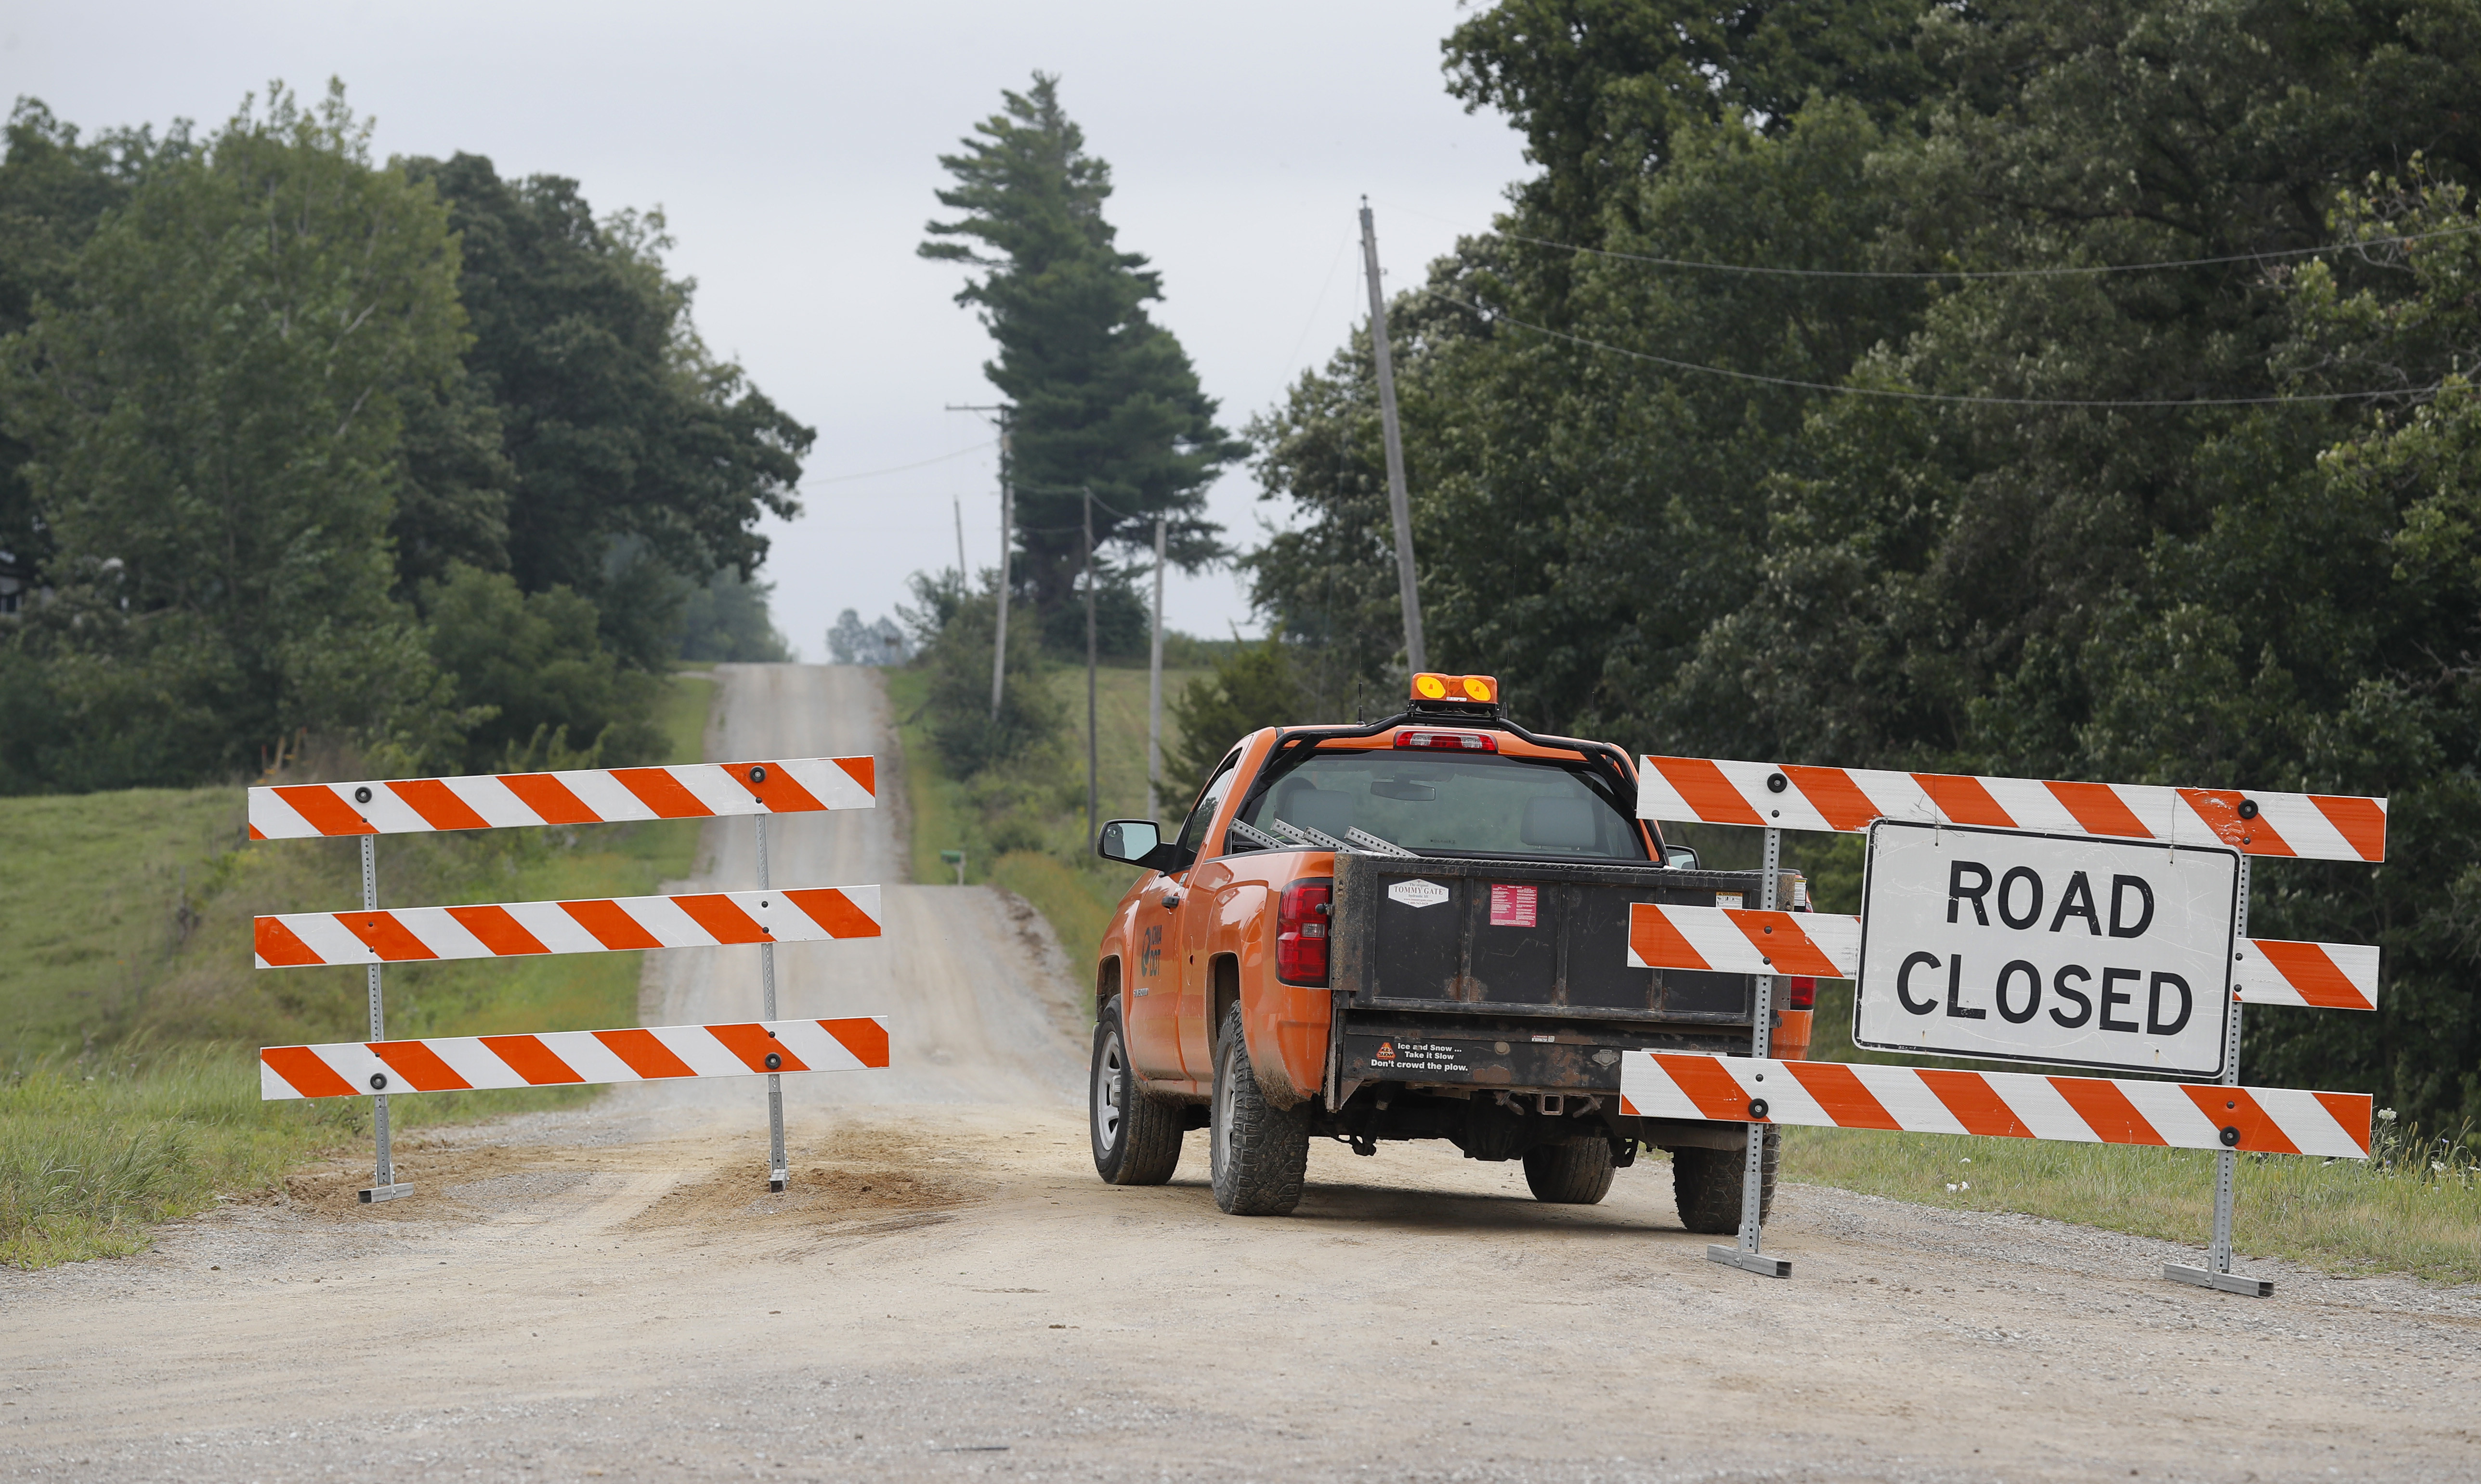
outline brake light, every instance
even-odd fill
[[[1486,734],[1453,731],[1441,731],[1408,728],[1397,732],[1393,745],[1398,749],[1411,748],[1460,751],[1497,752],[1496,739]]]
[[[1786,980],[1787,996],[1785,1008],[1791,1011],[1814,1011],[1815,1002],[1816,983],[1815,977],[1800,976],[1789,976]],[[1795,877],[1793,891],[1795,911],[1806,912],[1814,910],[1810,903],[1804,878]]]
[[[1329,972],[1328,932],[1331,914],[1332,882],[1329,878],[1300,879],[1286,885],[1279,898],[1276,961],[1278,978],[1293,983],[1325,985]]]

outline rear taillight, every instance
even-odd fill
[[[1399,750],[1409,748],[1458,751],[1498,752],[1495,737],[1479,733],[1407,728],[1398,732],[1393,745]]]
[[[1814,977],[1790,976],[1786,979],[1787,997],[1785,1008],[1791,1011],[1814,1011],[1817,982]],[[1795,877],[1793,891],[1795,911],[1806,912],[1814,910],[1809,900],[1805,879]]]
[[[1278,977],[1289,982],[1315,985],[1326,985],[1329,971],[1328,933],[1331,911],[1332,883],[1328,878],[1295,880],[1285,887],[1279,898],[1276,962]]]

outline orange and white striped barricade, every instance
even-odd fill
[[[1641,759],[1637,814],[1647,820],[1860,834],[1880,819],[2232,847],[2246,855],[2379,863],[2385,859],[2387,799],[2351,796],[2016,779],[1716,760],[1648,756]]]
[[[801,813],[875,807],[875,759],[846,757],[326,784],[257,787],[248,790],[248,828],[252,840],[355,836]]]
[[[1774,911],[1783,829],[1874,834],[1878,826],[1925,826],[1941,839],[1972,833],[2122,845],[2135,843],[2201,855],[2220,852],[2231,863],[2226,979],[2217,1084],[1983,1076],[2038,1101],[2046,1085],[2175,1087],[2239,1106],[2261,1092],[2237,1090],[2240,1008],[2245,1002],[2374,1010],[2380,988],[2376,948],[2247,938],[2250,868],[2256,857],[2383,862],[2388,800],[2345,795],[2020,779],[1646,755],[1640,763],[1637,814],[1648,820],[1734,824],[1764,830],[1763,889],[1759,910],[1634,905],[1626,955],[1634,967],[1734,970],[1758,976],[1752,1054],[1736,1066],[1765,1062],[1775,975],[1860,977],[1864,953],[1862,920]],[[2234,1150],[2281,1147],[2232,1142],[2216,1130],[2218,1168],[2214,1236],[2207,1267],[2166,1263],[2165,1277],[2237,1292],[2266,1295],[2272,1284],[2230,1271]],[[1739,1244],[1709,1249],[1715,1261],[1787,1277],[1789,1263],[1760,1254],[1760,1143],[1753,1127],[1765,1119],[1753,1118]],[[1933,1047],[1944,1054],[2058,1061],[2050,1050],[2001,1052],[1984,1048]],[[2000,1004],[2007,1022],[2030,1021],[2032,979],[2017,979],[2017,1002]],[[2366,1099],[2335,1116],[2361,1118],[2356,1149],[2320,1152],[2366,1156]],[[1844,1127],[1938,1128],[1941,1133],[1981,1131],[1927,1124],[1838,1124]],[[1950,1076],[1911,1068],[1855,1068],[1920,1079]],[[2330,1100],[2346,1095],[2262,1090],[2262,1097]],[[2104,1138],[2105,1142],[2169,1142],[2176,1139]],[[2018,1136],[2090,1137],[2034,1132]],[[2212,1077],[2216,1062],[2193,1063]]]
[[[881,936],[877,886],[700,894],[265,916],[253,920],[258,968],[421,961],[873,938]]]
[[[259,1056],[264,1101],[640,1081],[887,1068],[890,1059],[887,1022],[878,1016],[780,1021],[262,1048]]]
[[[371,1046],[419,1047],[385,1041],[381,970],[383,963],[756,943],[761,949],[763,1020],[775,1020],[774,944],[878,936],[876,886],[770,890],[766,827],[770,816],[875,807],[875,759],[863,756],[259,787],[248,790],[248,837],[255,841],[352,837],[360,839],[363,905],[360,912],[271,915],[255,921],[256,959],[261,969],[353,962],[366,965]],[[378,901],[375,841],[380,834],[751,817],[757,839],[758,891],[380,911]],[[366,1204],[407,1196],[413,1187],[393,1178],[387,1084],[374,1087],[375,1185],[359,1193]],[[770,1189],[781,1191],[788,1176],[779,1076],[769,1071]]]
[[[1621,1111],[1640,1116],[2263,1153],[2363,1159],[2369,1155],[2372,1100],[2368,1095],[2141,1080],[2122,1080],[1634,1051],[1622,1054]]]
[[[1861,954],[1861,919],[1856,916],[1632,903],[1626,961],[1634,968],[1667,968],[1758,975],[1767,974],[1849,979],[1857,976]],[[2376,1009],[2381,951],[2376,947],[2251,938],[2242,940],[2233,992],[2235,1002],[2363,1010]]]

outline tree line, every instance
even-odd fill
[[[277,84],[213,131],[120,129],[86,136],[32,98],[15,105],[0,168],[0,558],[14,585],[0,628],[0,794],[183,785],[231,776],[303,731],[350,748],[382,773],[646,761],[661,747],[652,708],[673,658],[781,658],[754,572],[767,551],[758,519],[797,512],[793,492],[814,434],[697,340],[688,282],[666,272],[660,212],[595,213],[573,179],[503,179],[486,157],[375,159],[371,128],[334,85],[308,103]]]
[[[2246,1021],[2251,1080],[2361,1088],[2435,1126],[2481,1116],[2481,412],[2468,377],[2481,335],[2479,31],[2465,1],[2114,0],[2084,6],[1864,0],[1716,10],[1670,0],[1506,0],[1463,21],[1443,43],[1449,90],[1521,130],[1533,167],[1490,232],[1466,238],[1392,305],[1427,641],[1434,665],[1495,672],[1528,722],[1660,752],[2031,776],[2390,795],[2386,866],[2275,864],[2257,872],[2254,932],[2382,945],[2385,1006],[2376,1016],[2256,1008]],[[1309,703],[1330,716],[1400,672],[1399,628],[1370,346],[1358,337],[1248,427],[1262,480],[1295,519],[1244,560],[1278,638],[1227,690],[1253,723]]]

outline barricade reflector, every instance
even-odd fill
[[[878,886],[766,890],[672,896],[282,915],[255,919],[258,968],[418,961],[748,944],[826,941],[880,937]]]
[[[347,783],[255,787],[248,791],[248,834],[252,841],[797,813],[875,807],[875,759],[865,756]]]
[[[804,1020],[263,1048],[260,1054],[263,1101],[533,1086],[610,1083],[691,1077],[746,1076],[784,1072],[882,1069],[889,1065],[887,1026],[880,1016]],[[780,1066],[766,1066],[768,1054],[777,1054]]]
[[[2366,1095],[2158,1081],[1966,1071],[1638,1051],[1621,1054],[1621,1112],[1637,1116],[1878,1130],[2367,1159],[2372,1102]],[[1761,1101],[1765,1116],[1750,1116]]]
[[[2388,802],[2385,798],[1997,778],[1720,760],[1647,756],[1641,759],[1637,813],[1642,819],[1853,833],[1882,818],[2233,847],[2250,855],[2373,862],[2384,861]]]
[[[1626,952],[1629,967],[1852,978],[1857,976],[1861,953],[1861,919],[1847,915],[1632,903]],[[2249,939],[2242,941],[2233,977],[2234,999],[2246,1004],[2279,1004],[2374,1011],[2379,988],[2380,950],[2367,946]]]

